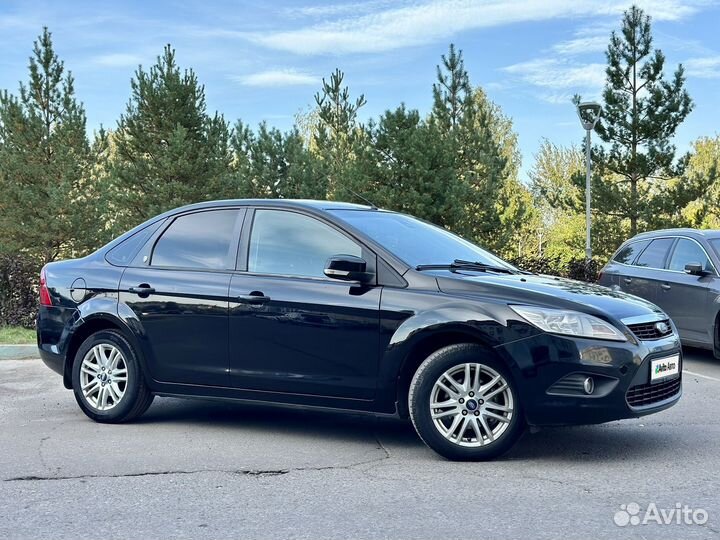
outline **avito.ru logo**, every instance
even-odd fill
[[[675,524],[696,525],[703,525],[707,522],[709,517],[707,511],[703,509],[695,509],[677,502],[673,508],[658,508],[655,503],[650,503],[644,513],[641,512],[641,508],[638,503],[632,502],[626,505],[622,503],[620,510],[616,512],[613,519],[616,525],[623,527],[630,525],[646,525],[652,523],[663,525]]]

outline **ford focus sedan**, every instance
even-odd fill
[[[202,203],[169,211],[133,229],[86,258],[48,264],[41,273],[38,343],[43,361],[59,374],[85,414],[97,422],[128,422],[145,412],[155,396],[188,396],[271,403],[409,417],[423,441],[444,457],[459,460],[485,460],[501,455],[517,441],[526,426],[596,423],[650,414],[674,405],[681,396],[681,351],[676,329],[663,311],[648,301],[600,286],[523,272],[479,247],[433,225],[404,214],[340,202],[273,200],[239,200]]]

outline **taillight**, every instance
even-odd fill
[[[40,304],[44,306],[51,306],[52,302],[48,287],[47,286],[45,268],[42,268],[40,276]]]

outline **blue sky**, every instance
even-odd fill
[[[167,42],[175,46],[181,67],[192,67],[205,85],[209,110],[219,110],[231,123],[238,119],[254,124],[262,120],[284,129],[292,125],[294,114],[310,106],[321,79],[337,67],[344,71],[353,96],[363,92],[369,104],[361,111],[364,120],[402,102],[425,113],[429,111],[436,65],[451,41],[463,51],[473,85],[481,85],[514,121],[523,157],[523,176],[528,172],[543,136],[562,145],[580,141],[582,134],[570,100],[575,92],[589,99],[598,98],[604,79],[604,53],[611,30],[619,26],[622,13],[631,3],[617,0],[487,0],[345,1],[291,0],[229,2],[223,1],[30,2],[0,1],[0,88],[16,92],[19,80],[27,79],[27,63],[33,41],[46,24],[53,33],[56,50],[75,77],[77,95],[86,106],[89,131],[102,125],[113,128],[131,93],[129,81],[138,65],[150,66]],[[653,16],[655,43],[667,55],[667,75],[682,61],[687,71],[687,86],[696,103],[694,111],[679,130],[676,143],[683,152],[696,137],[720,133],[720,0],[652,0],[635,2]]]

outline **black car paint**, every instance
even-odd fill
[[[157,394],[250,400],[391,414],[406,412],[404,391],[414,368],[433,347],[460,340],[483,343],[507,364],[519,389],[528,423],[535,425],[593,423],[647,414],[673,405],[681,395],[641,409],[628,406],[624,394],[631,385],[648,382],[650,358],[681,351],[676,334],[651,342],[637,341],[620,319],[628,317],[658,318],[664,314],[648,302],[598,286],[540,276],[462,271],[418,272],[325,209],[336,208],[371,210],[366,207],[325,202],[244,200],[203,203],[174,210],[151,220],[157,229],[126,268],[108,263],[106,254],[145,225],[140,226],[83,259],[48,264],[45,271],[54,306],[41,306],[38,318],[38,343],[44,363],[64,376],[65,387],[70,387],[70,363],[82,340],[96,328],[118,327],[140,352],[147,385]],[[311,215],[345,232],[363,246],[363,256],[377,275],[376,283],[362,285],[327,279],[253,275],[245,271],[249,226],[255,208],[280,208]],[[149,267],[147,263],[155,240],[175,216],[200,210],[239,207],[247,210],[239,243],[236,269],[210,271]],[[548,334],[525,322],[507,306],[516,303],[580,310],[607,320],[626,333],[627,342],[612,342]],[[612,391],[603,397],[555,396],[546,392],[553,383],[569,373],[584,373],[612,382]],[[260,291],[270,299],[262,303],[248,303],[238,299]],[[130,292],[131,288],[146,284],[156,289],[152,294]],[[86,287],[82,292],[72,288],[82,277]]]

